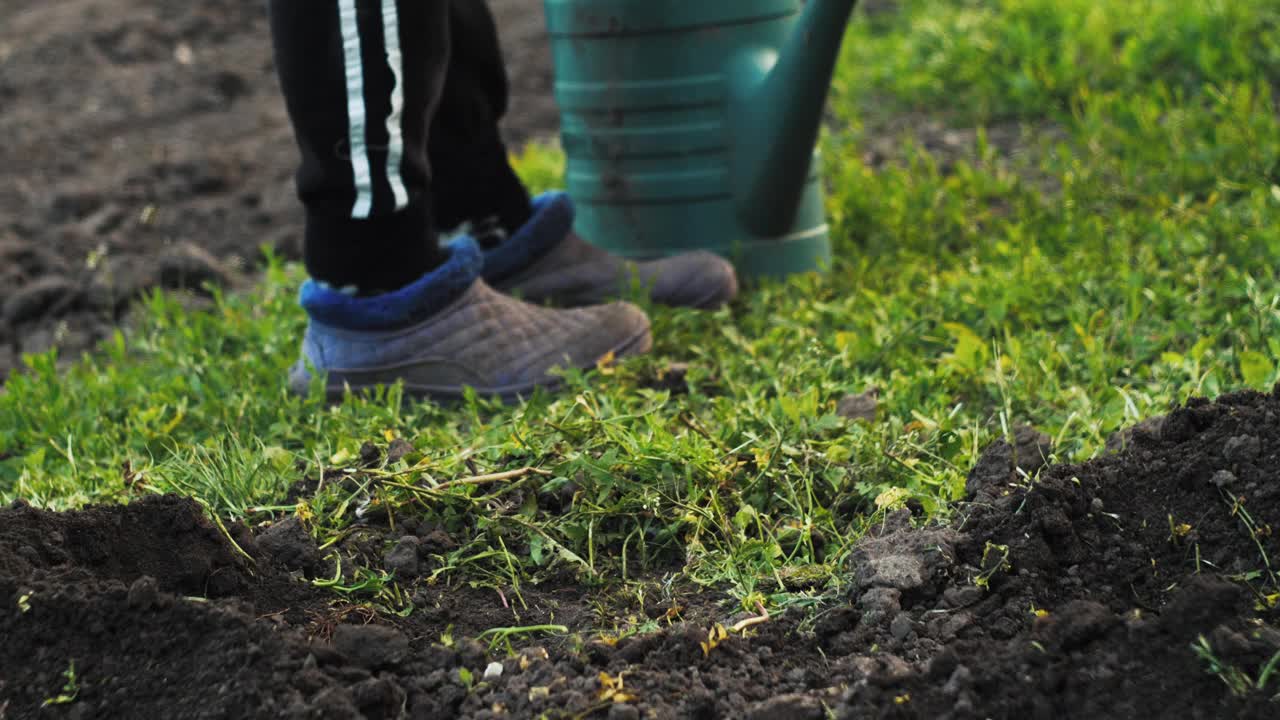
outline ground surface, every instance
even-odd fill
[[[227,285],[261,265],[263,244],[290,258],[299,256],[300,216],[291,181],[296,155],[274,72],[264,3],[252,0],[177,1],[87,0],[53,3],[13,0],[0,6],[0,133],[5,139],[0,155],[0,383],[24,352],[40,352],[56,344],[71,358],[108,336],[134,298],[153,287],[200,289],[205,280]],[[491,3],[503,32],[514,91],[507,136],[514,145],[554,135],[559,124],[550,95],[551,72],[539,0],[501,0]]]
[[[303,273],[295,263],[253,263],[259,243],[293,257],[297,236],[288,135],[272,84],[260,2],[146,3],[15,1],[0,7],[0,229],[5,317],[0,360],[59,341],[71,352],[24,354],[0,398],[0,717],[328,716],[773,717],[1275,716],[1277,707],[1276,554],[1280,320],[1280,7],[1269,0],[1195,4],[1172,0],[895,0],[864,6],[850,26],[832,92],[822,151],[835,256],[831,270],[751,285],[728,309],[704,313],[647,306],[656,339],[651,355],[565,376],[565,390],[509,407],[478,397],[447,407],[408,401],[393,387],[329,403],[283,390],[306,319],[295,301]],[[529,144],[516,166],[535,191],[563,185],[564,157],[554,146]],[[551,125],[528,100],[548,75],[517,54],[517,136]],[[528,3],[501,3],[507,35],[541,32]],[[185,286],[209,278],[237,292],[162,291],[126,310],[141,286]],[[125,330],[80,359],[73,353],[128,314]]]
[[[330,565],[294,519],[252,532],[235,525],[225,535],[188,499],[152,496],[124,507],[96,507],[60,516],[17,504],[0,513],[0,716],[35,717],[46,700],[74,693],[74,700],[46,712],[77,717],[587,717],[813,718],[838,717],[992,718],[1275,717],[1266,697],[1280,692],[1280,679],[1263,675],[1280,661],[1274,573],[1266,563],[1280,551],[1280,396],[1245,393],[1192,404],[1116,438],[1126,449],[1086,464],[1047,467],[1029,489],[1025,473],[1040,469],[1049,441],[1027,432],[1015,446],[1000,442],[986,452],[969,478],[969,496],[951,525],[912,528],[907,510],[890,516],[860,542],[850,560],[856,581],[848,601],[822,607],[811,624],[786,613],[722,638],[714,629],[737,620],[722,609],[684,610],[679,592],[649,610],[671,627],[652,634],[601,640],[601,615],[639,610],[561,582],[543,583],[519,622],[524,626],[559,624],[579,634],[576,643],[517,638],[519,652],[462,638],[515,621],[494,595],[418,582],[451,541],[441,530],[412,524],[392,531],[384,517],[336,548],[354,561],[362,546],[395,547],[362,563],[396,568],[418,608],[406,618],[379,616],[307,581],[326,579]],[[1214,657],[1218,672],[1189,649],[1195,644]],[[73,689],[63,690],[68,668],[75,668]]]

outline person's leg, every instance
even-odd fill
[[[601,357],[624,357],[645,352],[651,346],[648,319],[638,307],[623,303],[566,311],[531,306],[491,290],[480,276],[486,259],[473,239],[463,237],[441,250],[437,244],[426,142],[449,56],[448,0],[272,0],[271,11],[277,63],[302,158],[297,185],[307,213],[305,261],[311,277],[300,289],[300,303],[309,317],[300,360],[289,373],[292,391],[309,393],[314,372],[322,376],[326,397],[339,400],[346,392],[401,382],[407,393],[442,398],[461,398],[468,387],[479,393],[511,399],[559,382],[555,367],[593,368]],[[551,213],[535,224],[551,236],[567,234],[569,218]]]
[[[450,33],[455,40],[439,108],[432,125],[428,147],[429,158],[442,181],[432,186],[438,228],[450,230],[467,223],[477,226],[492,222],[507,235],[512,235],[530,219],[532,212],[530,196],[510,165],[498,125],[508,108],[509,85],[495,22],[485,0],[449,0]],[[492,238],[480,237],[482,245]]]
[[[312,278],[338,288],[354,287],[366,294],[399,288],[418,279],[442,261],[435,236],[426,148],[429,123],[442,89],[449,56],[448,0],[271,0],[270,8],[276,65],[302,159],[296,182],[306,211],[305,264]]]

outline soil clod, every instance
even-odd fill
[[[377,625],[354,625],[344,624],[337,627],[333,635],[333,644],[338,651],[359,666],[374,670],[396,666],[405,659],[409,650],[409,642],[404,634],[393,628]]]

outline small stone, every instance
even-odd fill
[[[419,556],[420,540],[413,536],[403,536],[397,543],[384,557],[384,566],[386,570],[393,572],[398,580],[404,580],[418,577],[420,570],[420,561]]]
[[[158,582],[150,576],[143,576],[132,582],[127,595],[127,603],[131,608],[145,610],[155,606],[159,593]]]
[[[409,642],[407,637],[396,629],[378,625],[358,625],[344,624],[337,627],[333,636],[333,644],[336,649],[354,663],[366,668],[375,669],[398,665],[409,653]]]
[[[608,720],[639,720],[641,716],[639,710],[632,705],[624,703],[614,703],[610,708],[608,715]]]
[[[942,606],[947,609],[956,609],[970,606],[982,600],[984,593],[980,587],[972,585],[950,587],[943,593]]]
[[[914,624],[911,618],[907,613],[903,612],[898,614],[890,624],[890,633],[896,640],[900,642],[906,639],[914,629]]]
[[[1224,445],[1223,450],[1224,457],[1229,463],[1238,464],[1252,462],[1257,458],[1261,450],[1260,440],[1256,436],[1243,435],[1229,438]]]
[[[875,422],[878,412],[878,405],[879,389],[872,388],[863,393],[847,395],[839,401],[836,412],[839,416],[853,420],[864,420],[868,422]]]
[[[1090,511],[1095,514],[1103,512],[1105,507],[1103,500],[1099,497],[1094,497],[1090,503]]]
[[[504,667],[501,662],[490,662],[486,669],[483,676],[484,680],[490,680],[499,678],[503,675]]]
[[[1231,472],[1227,470],[1218,470],[1212,477],[1210,481],[1214,486],[1221,488],[1227,487],[1236,482],[1236,476]]]

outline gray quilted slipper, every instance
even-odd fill
[[[494,287],[534,303],[576,306],[595,304],[627,295],[636,282],[655,303],[704,309],[716,308],[731,301],[738,293],[738,281],[732,264],[712,252],[698,251],[646,262],[626,260],[589,243],[571,231],[575,214],[571,200],[563,193],[547,193],[533,200],[533,217],[513,236],[486,243],[483,276]]]
[[[663,305],[704,309],[715,309],[731,301],[738,293],[738,281],[732,264],[715,254],[703,250],[656,260],[639,262],[626,260],[587,242],[572,232],[565,239],[523,271],[501,282],[498,288],[534,303],[551,303],[570,306],[589,305],[626,295],[634,283],[647,292],[652,301]]]
[[[572,310],[558,310],[524,303],[495,291],[479,278],[451,304],[415,325],[395,330],[348,330],[325,325],[312,318],[303,343],[303,358],[291,372],[290,385],[295,392],[306,393],[311,377],[311,368],[326,373],[326,392],[331,401],[341,400],[346,388],[357,390],[403,381],[406,393],[441,400],[457,400],[468,386],[484,397],[497,396],[510,403],[540,387],[555,387],[560,379],[551,373],[555,367],[589,369],[611,353],[618,358],[645,353],[652,345],[648,318],[640,309],[626,302]]]

